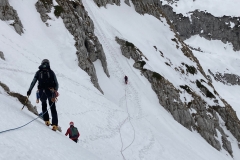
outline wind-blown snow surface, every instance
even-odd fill
[[[103,95],[93,86],[88,75],[78,67],[73,38],[65,28],[61,19],[57,19],[51,14],[52,20],[47,22],[52,26],[46,28],[35,8],[36,0],[24,0],[20,2],[10,0],[10,4],[16,9],[25,29],[21,37],[5,21],[0,21],[0,49],[4,54],[7,61],[0,60],[0,81],[8,85],[11,91],[25,95],[33,77],[42,59],[48,58],[57,76],[60,86],[59,90],[60,96],[57,104],[59,123],[64,133],[53,132],[39,119],[21,129],[0,134],[0,159],[22,159],[26,160],[39,159],[50,159],[54,160],[65,159],[100,159],[109,160],[136,159],[157,160],[161,159],[168,160],[174,160],[178,159],[185,160],[224,160],[233,159],[224,150],[218,151],[212,147],[196,132],[191,132],[175,121],[172,117],[159,103],[156,95],[152,90],[148,81],[137,70],[132,67],[133,61],[122,56],[118,44],[114,41],[115,37],[125,38],[135,44],[149,59],[147,68],[158,72],[171,81],[177,86],[185,82],[184,78],[174,72],[172,68],[162,64],[166,61],[153,47],[154,45],[177,66],[182,62],[194,65],[191,61],[184,57],[171,40],[174,36],[165,21],[163,23],[151,16],[137,14],[133,8],[126,5],[122,2],[122,7],[107,5],[107,9],[97,7],[91,0],[83,0],[84,5],[95,24],[96,34],[103,45],[107,58],[110,78],[106,77],[99,61],[95,62],[96,69],[100,84],[105,94]],[[36,117],[25,109],[21,111],[22,105],[14,98],[9,97],[0,87],[1,114],[0,131],[20,126]],[[64,135],[70,121],[74,121],[81,134],[79,143],[75,144]],[[234,159],[239,159],[237,146],[233,145]],[[35,87],[30,98],[31,102],[35,105]],[[122,78],[126,74],[129,78],[129,84],[125,85]],[[40,113],[41,107],[37,104]],[[235,140],[229,132],[230,137]],[[202,76],[198,75],[194,78]]]
[[[239,9],[240,3],[240,1],[238,0],[175,0],[171,1],[167,0],[161,0],[163,5],[166,4],[170,5],[172,6],[174,11],[178,14],[181,13],[186,16],[189,12],[196,10],[208,12],[217,17],[228,16],[239,17],[240,15]]]

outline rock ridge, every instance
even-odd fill
[[[16,10],[11,6],[10,5],[8,0],[1,0],[0,3],[0,19],[4,21],[8,21],[9,24],[13,26],[16,32],[20,35],[23,33],[24,33],[23,30],[23,26],[20,19],[19,18]]]

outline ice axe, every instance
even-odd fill
[[[23,110],[23,109],[27,103],[28,101],[29,96],[28,95],[23,106],[21,110]]]

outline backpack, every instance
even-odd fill
[[[52,70],[46,69],[44,70],[40,70],[38,75],[39,89],[54,88],[55,86],[54,74]]]
[[[75,127],[70,127],[70,135],[69,133],[70,138],[77,138],[78,137],[78,133],[79,133],[77,128]]]

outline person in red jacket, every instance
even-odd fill
[[[77,144],[78,140],[78,139],[80,135],[80,133],[79,133],[77,128],[75,126],[74,128],[74,123],[72,122],[70,122],[70,126],[65,134],[66,136],[69,135],[69,138],[76,142]]]

